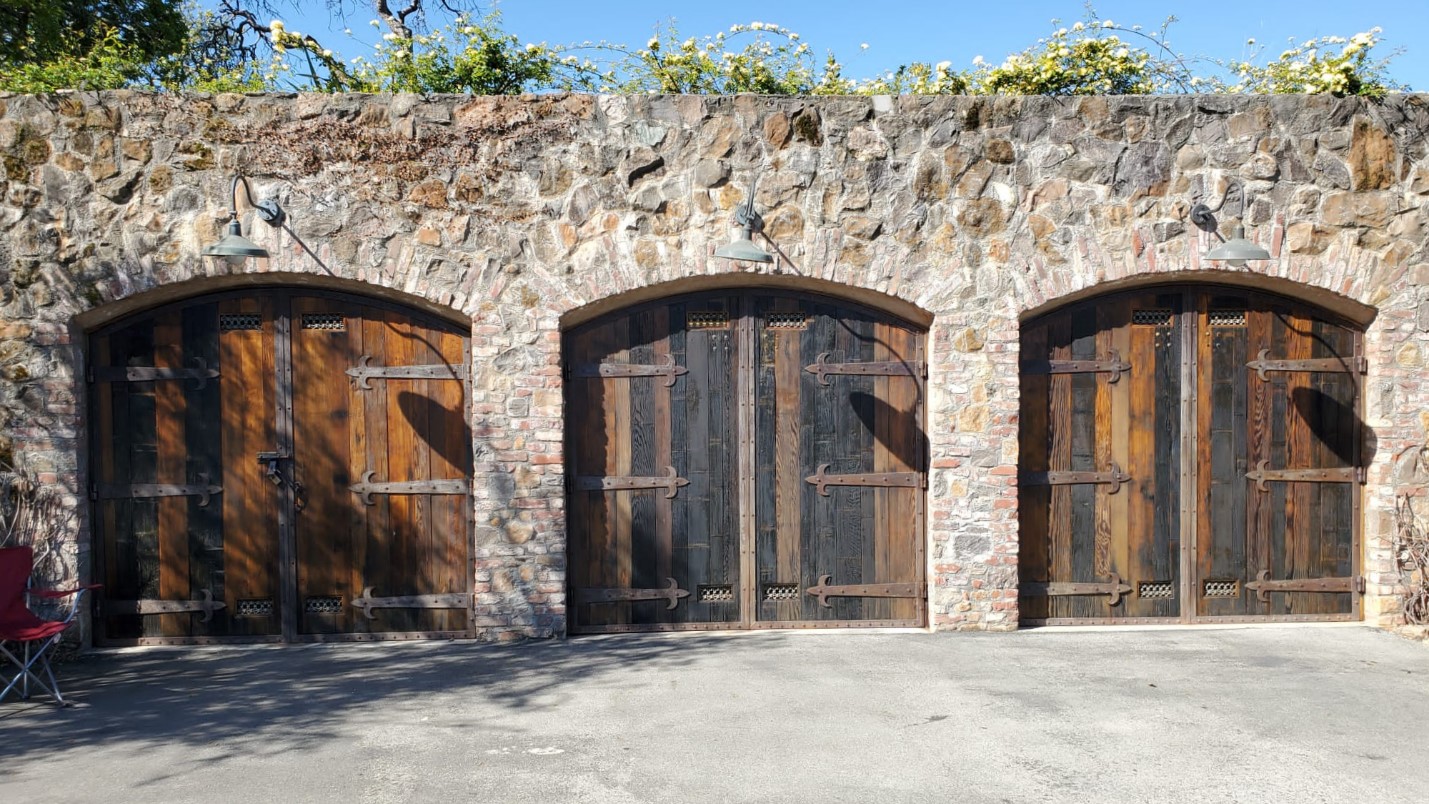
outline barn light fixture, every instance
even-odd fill
[[[255,208],[259,217],[271,226],[278,227],[282,226],[287,216],[275,199],[270,198],[255,202],[247,178],[241,175],[235,175],[232,182],[231,205],[229,216],[228,233],[216,243],[204,249],[202,255],[227,258],[269,257],[269,252],[243,236],[238,218],[238,190],[241,182],[249,205]]]
[[[773,263],[774,257],[757,246],[752,241],[752,235],[756,232],[763,233],[763,220],[754,209],[754,198],[757,175],[752,180],[746,203],[735,209],[734,222],[741,227],[734,241],[714,252],[715,257],[740,261],[760,263]]]
[[[1202,203],[1196,203],[1190,211],[1190,220],[1199,227],[1215,234],[1222,241],[1220,245],[1205,253],[1204,257],[1209,260],[1219,261],[1223,260],[1233,267],[1244,267],[1249,260],[1267,260],[1272,257],[1267,250],[1247,239],[1243,220],[1247,209],[1244,186],[1241,185],[1240,215],[1231,240],[1226,240],[1220,236],[1217,229],[1214,211]]]

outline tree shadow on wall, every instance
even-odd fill
[[[1291,404],[1318,442],[1335,457],[1338,466],[1369,466],[1377,451],[1377,437],[1374,430],[1363,421],[1354,407],[1317,388],[1309,387],[1297,387],[1290,390]],[[1359,442],[1356,446],[1356,435]]]
[[[431,397],[409,391],[400,391],[397,396],[398,407],[404,418],[411,426],[414,433],[449,464],[466,471],[469,466],[469,446],[472,441],[472,430],[465,413],[465,395],[451,407],[447,407]]]

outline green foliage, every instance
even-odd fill
[[[500,28],[498,15],[494,13],[478,22],[459,16],[453,25],[407,38],[395,33],[387,33],[371,61],[360,61],[348,79],[354,87],[368,91],[458,93],[482,95],[507,95],[546,88],[551,80],[555,58],[548,49],[533,44],[522,48],[517,37],[506,33]],[[331,51],[319,51],[318,55],[331,72]],[[316,42],[307,48],[309,55],[315,51]]]
[[[1270,63],[1258,65],[1251,61],[1231,62],[1225,66],[1235,79],[1233,83],[1217,82],[1211,84],[1212,89],[1222,92],[1264,94],[1321,94],[1379,96],[1390,90],[1401,89],[1386,77],[1387,59],[1373,60],[1371,51],[1380,41],[1380,28],[1374,28],[1347,38],[1330,36],[1307,40],[1297,45],[1291,39],[1291,46]],[[1255,46],[1253,38],[1246,44]]]
[[[1274,59],[1222,63],[1178,55],[1166,38],[1174,16],[1152,31],[1100,19],[1089,6],[1085,20],[1056,30],[995,66],[975,57],[968,69],[955,70],[950,62],[914,62],[869,79],[850,79],[833,53],[818,55],[795,31],[757,21],[701,38],[681,36],[672,24],[658,29],[642,49],[604,42],[573,45],[525,44],[504,29],[496,12],[481,18],[457,16],[451,25],[416,33],[405,20],[421,18],[424,0],[413,0],[394,13],[385,2],[374,6],[387,32],[368,55],[345,61],[312,36],[289,30],[280,20],[264,26],[247,6],[266,10],[263,0],[224,0],[222,16],[155,0],[18,0],[0,6],[0,89],[37,92],[65,87],[95,89],[140,85],[176,91],[255,91],[286,88],[321,91],[507,94],[561,90],[608,93],[823,95],[864,94],[1089,95],[1197,92],[1252,93],[1325,93],[1374,96],[1402,88],[1387,78],[1387,59],[1372,54],[1381,41],[1378,28],[1349,38],[1323,37],[1294,45]]]
[[[0,63],[11,65],[36,65],[82,58],[97,50],[113,50],[112,39],[125,45],[127,55],[133,55],[142,63],[162,55],[174,53],[181,48],[187,26],[181,7],[166,0],[8,0],[0,5]]]
[[[143,55],[136,47],[124,41],[117,30],[109,29],[84,52],[74,55],[60,55],[41,62],[0,62],[0,90],[27,93],[46,93],[61,89],[105,90],[123,88],[139,77],[144,67]]]

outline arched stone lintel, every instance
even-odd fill
[[[931,327],[934,315],[911,302],[877,291],[818,278],[792,275],[736,272],[724,274],[692,276],[645,286],[614,294],[567,311],[560,317],[560,325],[563,330],[578,326],[615,311],[662,298],[696,292],[732,289],[766,288],[815,293],[855,302],[896,317],[924,329]]]
[[[388,287],[347,278],[303,273],[263,272],[194,278],[149,289],[77,314],[73,323],[84,331],[91,331],[127,316],[190,298],[233,289],[298,288],[338,291],[387,300],[409,306],[459,327],[470,328],[472,322],[470,316],[448,306]]]
[[[1171,286],[1185,284],[1218,285],[1255,290],[1275,294],[1313,305],[1343,318],[1346,322],[1366,329],[1378,314],[1375,308],[1327,289],[1294,281],[1289,279],[1239,271],[1207,270],[1166,273],[1150,273],[1116,279],[1085,287],[1024,311],[1019,316],[1020,321],[1025,322],[1062,307],[1113,292],[1156,286]]]

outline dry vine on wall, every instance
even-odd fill
[[[1403,612],[1406,623],[1410,625],[1429,625],[1429,532],[1413,508],[1413,495],[1401,494],[1396,499],[1396,528],[1394,549],[1398,568],[1407,585],[1404,595],[1404,605]]]
[[[76,523],[76,515],[72,507],[66,505],[61,488],[39,482],[35,474],[23,468],[0,460],[0,548],[27,545],[35,550],[36,575],[48,582],[61,581],[70,574],[62,553],[62,545],[72,538]]]

